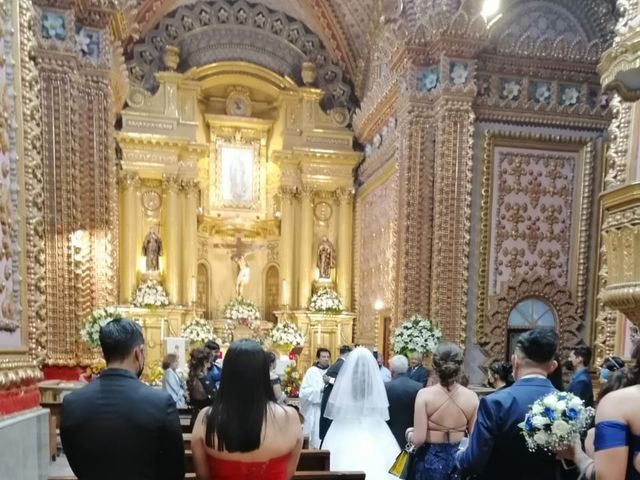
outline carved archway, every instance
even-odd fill
[[[265,268],[264,283],[264,298],[265,304],[264,308],[265,316],[265,320],[275,323],[276,319],[274,312],[280,308],[280,275],[278,266],[274,264],[270,264]]]
[[[259,65],[302,84],[301,67],[304,61],[314,62],[317,69],[316,85],[326,92],[323,104],[324,108],[343,107],[354,108],[355,100],[352,87],[343,70],[334,62],[318,36],[305,25],[281,12],[274,11],[263,5],[248,3],[244,0],[234,1],[217,0],[213,1],[202,1],[180,7],[168,14],[133,47],[133,53],[127,64],[132,83],[151,91],[157,87],[155,73],[164,68],[163,55],[166,45],[174,45],[180,48],[180,63],[177,70],[183,72],[191,68],[226,61],[243,61]]]
[[[553,278],[537,276],[530,279],[523,277],[519,277],[504,285],[500,294],[490,297],[487,320],[479,342],[487,354],[487,363],[502,360],[506,357],[508,342],[508,326],[509,316],[515,306],[525,299],[530,298],[536,298],[540,299],[553,308],[557,321],[557,327],[560,338],[560,350],[565,351],[579,344],[581,340],[579,329],[581,325],[577,305],[570,290],[558,284]]]

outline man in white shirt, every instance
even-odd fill
[[[309,448],[314,449],[319,449],[321,444],[320,437],[319,426],[321,414],[321,404],[323,391],[325,384],[323,377],[325,372],[329,366],[331,361],[331,355],[329,350],[325,348],[318,348],[316,355],[316,363],[308,369],[304,376],[300,387],[299,398],[301,412],[304,417],[303,433],[309,438]]]

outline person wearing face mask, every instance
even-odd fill
[[[181,428],[175,402],[168,393],[148,386],[139,381],[145,363],[143,334],[138,324],[125,318],[109,322],[100,329],[99,339],[106,366],[99,377],[86,386],[65,396],[62,407],[62,415],[60,431],[63,449],[73,472],[79,480],[89,479],[96,480],[118,479],[127,480],[182,480],[184,476],[184,450]]]
[[[582,399],[586,407],[594,407],[594,402],[593,387],[590,375],[589,376],[588,366],[591,360],[592,354],[591,348],[585,345],[574,348],[570,353],[568,359],[565,363],[565,367],[570,371],[574,371],[566,391],[575,395]]]
[[[625,363],[623,359],[617,356],[610,356],[605,359],[602,364],[600,370],[599,374],[599,378],[601,386],[603,386],[607,383],[609,378],[613,372],[620,370],[625,367]]]

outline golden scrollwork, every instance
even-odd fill
[[[602,227],[603,244],[606,256],[606,287],[600,291],[600,298],[606,306],[620,311],[636,324],[640,324],[640,276],[635,268],[640,250],[640,183],[635,183],[609,191],[602,196],[602,201],[604,212]]]

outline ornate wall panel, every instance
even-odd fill
[[[376,312],[373,305],[378,301],[382,301],[386,311],[392,312],[392,318],[396,318],[397,264],[398,195],[399,177],[395,162],[391,162],[357,193],[355,211],[355,250],[354,255],[356,276],[355,281],[355,307],[358,314],[357,341],[366,344],[376,344]]]
[[[587,275],[589,264],[589,253],[595,153],[592,139],[522,134],[501,134],[489,131],[485,135],[482,182],[480,251],[479,255],[478,290],[476,302],[476,330],[478,339],[494,356],[505,338],[495,339],[496,332],[507,327],[496,323],[501,314],[484,319],[490,299],[501,295],[521,279],[540,278],[544,285],[551,283],[569,293],[579,319],[584,315],[588,288]],[[580,335],[578,322],[575,333],[577,339]],[[565,345],[571,344],[567,337]]]

